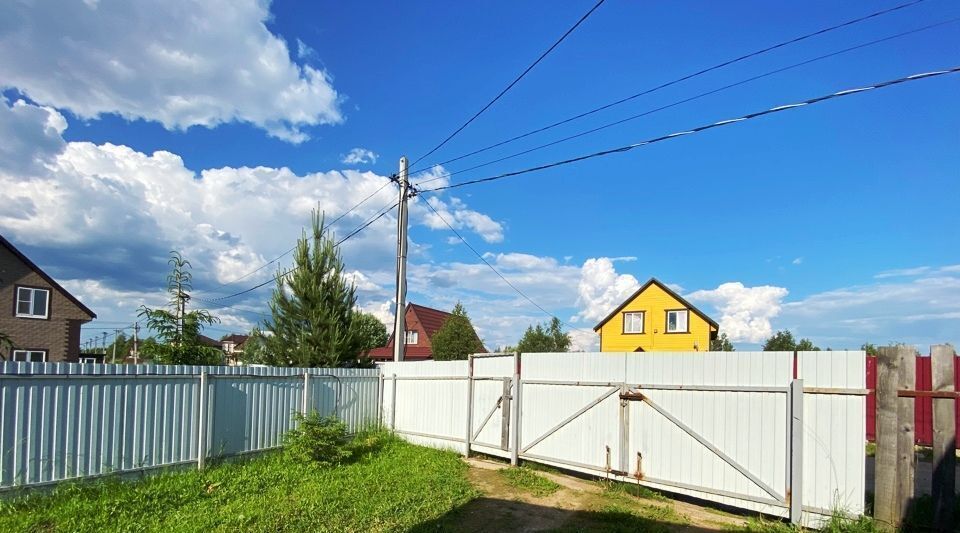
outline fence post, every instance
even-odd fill
[[[953,526],[952,518],[955,502],[956,437],[955,398],[933,398],[933,477],[932,494],[934,509],[934,527],[941,531],[947,531]],[[950,344],[931,346],[932,390],[936,391],[953,392],[955,388],[955,358],[954,349]]]
[[[474,355],[468,355],[467,374],[467,398],[466,427],[464,456],[469,457],[470,453],[472,437],[473,417],[474,381],[473,377],[474,373]]]
[[[900,524],[906,518],[914,496],[915,474],[915,399],[911,397],[898,397],[898,449],[897,472],[898,494],[898,519]],[[900,363],[899,368],[899,389],[916,390],[916,359],[915,350],[911,347],[904,347],[899,352]]]
[[[892,529],[899,525],[901,514],[900,505],[901,501],[898,468],[900,434],[898,420],[898,392],[901,376],[901,366],[905,360],[915,366],[915,361],[902,356],[902,354],[914,355],[912,348],[905,346],[879,347],[877,359],[876,426],[875,488],[874,518],[886,527]],[[912,425],[913,411],[908,414]],[[913,443],[909,447],[912,454]]]
[[[396,372],[392,376],[392,385],[391,389],[392,393],[391,407],[390,420],[390,428],[393,432],[395,429],[396,408],[397,392],[397,386],[398,382]]]
[[[384,391],[384,382],[383,369],[378,367],[378,379],[377,402],[377,410],[376,417],[378,430],[384,427],[383,413]]]
[[[512,382],[511,378],[503,378],[500,404],[501,406],[501,433],[500,448],[503,450],[509,450],[510,444],[510,432],[511,406],[511,390]]]
[[[788,389],[789,433],[789,485],[787,497],[789,508],[789,517],[792,524],[800,524],[802,517],[803,483],[803,379],[793,379]]]
[[[311,402],[310,401],[310,385],[311,385],[309,372],[305,371],[303,375],[303,393],[301,410],[303,416],[307,416]]]
[[[521,354],[518,352],[514,352],[514,372],[512,382],[512,389],[511,400],[514,404],[511,409],[510,415],[511,417],[510,424],[512,432],[511,457],[511,465],[516,467],[519,463],[519,453],[521,441],[521,408],[522,404],[521,399]]]
[[[619,469],[623,475],[628,475],[629,469],[629,401],[619,397]],[[620,394],[621,396],[628,391],[625,384],[621,386]]]
[[[208,433],[207,414],[209,400],[208,391],[208,376],[206,371],[202,371],[199,378],[199,391],[198,412],[197,416],[198,420],[198,469],[204,469],[207,450],[207,439]]]

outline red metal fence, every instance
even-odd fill
[[[932,398],[915,398],[915,439],[917,444],[931,447],[933,430],[932,415]],[[871,391],[867,398],[867,415],[866,436],[868,441],[875,442],[876,432],[876,398],[875,391],[877,384],[877,357],[867,357],[866,374],[866,387]],[[931,360],[929,356],[917,356],[916,361],[916,390],[931,390],[932,386]],[[955,389],[960,391],[960,357],[956,357],[954,361],[955,373]],[[956,412],[957,420],[957,427],[960,428],[960,400],[957,400]],[[960,448],[960,441],[958,441],[958,448]]]

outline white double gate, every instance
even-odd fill
[[[474,356],[468,361],[385,364],[383,368],[383,422],[414,442],[439,447],[539,462],[775,515],[813,525],[836,509],[856,515],[864,511],[864,352],[737,352],[733,353],[633,354],[541,354]]]

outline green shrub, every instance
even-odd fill
[[[298,462],[315,464],[321,466],[337,465],[350,458],[351,454],[348,444],[347,428],[345,424],[335,417],[323,417],[314,411],[305,416],[298,413],[294,415],[298,426],[287,433],[284,438],[285,452],[290,458]]]

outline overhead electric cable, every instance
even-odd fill
[[[295,245],[270,261],[251,271],[233,280],[222,283],[215,287],[202,292],[211,292],[228,285],[234,284],[256,273],[270,265],[275,263],[296,249]],[[364,198],[330,222],[328,223],[328,227],[332,226],[382,191],[386,187],[392,183],[396,183],[396,178],[394,174],[388,178],[388,181],[372,193]],[[197,298],[203,301],[203,298]]]
[[[515,153],[466,168],[444,173],[416,183],[416,187],[435,181],[457,175],[521,156],[571,140],[594,133],[686,103],[767,77],[849,52],[948,24],[960,22],[960,17],[940,22],[853,46],[780,68],[689,97],[612,122]]]
[[[571,27],[551,46],[545,51],[517,77],[495,97],[463,124],[431,150],[414,161],[410,166],[414,166],[420,161],[434,153],[457,135],[502,97],[511,89],[575,30],[597,9],[603,4],[605,0],[600,0]]]
[[[569,324],[553,314],[541,306],[512,283],[489,262],[428,202],[425,203],[436,215],[459,239],[463,244],[512,289],[543,313],[552,318],[556,318],[565,325],[572,329],[589,331],[583,328],[578,328]]]
[[[346,236],[335,243],[334,246],[337,247],[349,239],[353,237],[387,214],[390,210],[397,206],[400,202],[397,202],[380,211],[377,215],[371,218],[366,222],[356,228]],[[208,302],[217,302],[233,298],[253,291],[269,284],[275,282],[275,278],[271,279],[249,288],[226,296],[202,300]],[[280,276],[286,276],[296,271],[299,267],[294,267]],[[205,307],[209,309],[220,308],[218,307],[209,307]],[[223,307],[230,307],[228,306],[220,306]]]
[[[585,160],[617,153],[627,152],[636,148],[675,138],[772,114],[800,107],[811,105],[830,100],[910,82],[951,74],[960,71],[960,66],[942,70],[917,74],[897,79],[887,81],[863,87],[845,90],[791,104],[781,105],[762,111],[752,113],[735,118],[720,121],[623,146],[580,156],[573,158],[488,177],[417,191],[417,193],[432,192],[456,188],[481,183],[489,182],[569,164]]]
[[[927,0],[914,0],[909,2],[885,9],[810,33],[728,60],[656,86],[587,111],[487,146],[483,148],[428,166],[431,168],[437,165],[445,165],[492,149],[562,125],[599,112],[696,77],[778,49],[793,44],[833,31],[916,5]],[[426,170],[424,168],[410,170],[411,175]],[[420,157],[412,167],[424,157]]]

